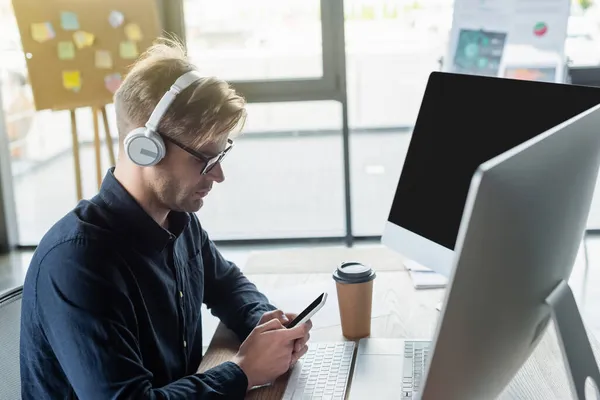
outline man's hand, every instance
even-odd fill
[[[297,339],[294,344],[294,349],[290,366],[294,365],[308,350],[307,343],[310,338],[310,331],[312,327],[312,323],[309,319],[304,325],[306,325],[307,331],[306,335],[301,338]],[[291,313],[285,313],[280,310],[275,310],[263,314],[259,322],[259,325],[267,322],[271,320],[276,319],[280,321],[282,325],[286,326],[286,325],[297,317],[297,314]]]
[[[286,315],[283,311],[279,310],[274,310],[265,313],[262,315],[257,325],[261,325],[266,323],[273,319],[278,319],[283,326],[287,325],[293,319],[289,318],[287,313]]]
[[[247,338],[241,345],[239,350],[232,360],[244,371],[248,380],[248,391],[252,387],[274,382],[280,376],[289,370],[292,360],[295,342],[308,334],[309,326],[305,324],[288,329],[283,326],[278,318],[273,318],[267,322],[256,326]]]

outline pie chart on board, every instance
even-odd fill
[[[539,22],[535,24],[533,30],[534,35],[538,36],[539,37],[543,36],[547,33],[548,29],[548,27],[546,23],[542,22]]]

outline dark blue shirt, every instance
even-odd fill
[[[23,290],[20,357],[23,400],[80,398],[85,399],[232,399],[245,397],[248,381],[242,370],[233,362],[226,362],[201,374],[196,373],[202,358],[201,307],[203,303],[243,341],[258,322],[262,314],[274,308],[234,264],[224,259],[201,226],[195,214],[173,212],[169,213],[169,230],[165,230],[149,216],[117,181],[111,168],[104,181],[99,194],[89,201],[84,201],[53,226],[40,242],[27,273]]]

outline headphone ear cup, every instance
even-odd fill
[[[147,130],[147,128],[136,128],[127,135],[124,141],[124,145],[127,156],[134,164],[141,166],[151,166],[155,165],[163,159],[166,152],[164,142],[158,134]]]

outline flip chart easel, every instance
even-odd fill
[[[98,187],[100,187],[102,180],[101,149],[101,142],[99,128],[99,117],[102,116],[105,137],[105,141],[108,152],[111,165],[115,165],[116,161],[114,151],[113,142],[110,130],[105,105],[99,108],[95,107],[91,108],[92,112],[94,129],[94,144],[96,163],[96,174]],[[82,199],[82,184],[78,134],[76,118],[76,110],[70,110],[71,124],[71,130],[73,145],[74,167],[76,183],[76,191],[78,200]]]
[[[70,111],[70,115],[77,199],[83,199],[82,178],[76,110],[83,108],[91,108],[94,133],[94,143],[97,183],[100,188],[103,175],[101,160],[100,117],[103,124],[106,143],[111,164],[115,164],[114,148],[105,106],[112,103],[114,94],[132,63],[162,34],[156,0],[129,0],[125,2],[114,0],[12,0],[13,7],[20,33],[36,110]]]

